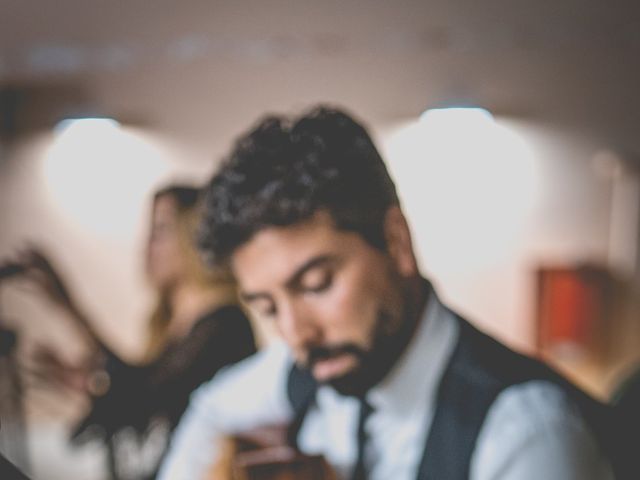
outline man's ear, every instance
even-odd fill
[[[385,239],[387,246],[387,250],[401,275],[406,276],[412,276],[418,274],[417,262],[414,253],[412,244],[411,233],[408,224],[400,206],[394,205],[388,209],[385,215],[384,226]]]

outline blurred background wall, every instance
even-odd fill
[[[638,358],[639,224],[640,110],[640,11],[636,2],[497,0],[363,1],[133,1],[127,2],[62,0],[55,2],[0,0],[0,259],[10,257],[28,241],[46,247],[114,347],[127,356],[139,350],[143,333],[141,322],[150,304],[141,266],[150,191],[167,180],[206,181],[235,138],[266,112],[297,112],[320,101],[345,107],[370,126],[397,182],[413,230],[422,267],[444,297],[455,308],[516,348],[544,356],[597,396],[605,398],[621,374]],[[579,333],[560,338],[540,336],[546,321],[540,271],[576,268],[585,264],[604,273],[597,318],[589,342]],[[65,342],[74,332],[61,328],[54,311],[17,286],[0,283],[2,320],[47,341]],[[57,436],[56,424],[44,419],[82,407],[57,405],[37,410],[33,439]],[[62,118],[105,116],[120,122],[65,129],[55,127]],[[35,474],[64,448],[60,443],[52,450],[34,444]],[[423,113],[436,107],[481,106],[492,114],[472,110]],[[59,478],[72,478],[62,465]],[[94,458],[84,459],[90,471]]]

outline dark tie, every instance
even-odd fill
[[[364,454],[367,437],[364,427],[367,419],[373,411],[372,407],[363,399],[360,400],[360,412],[357,430],[357,458],[352,475],[351,480],[366,480],[367,477],[364,462]]]

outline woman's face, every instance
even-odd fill
[[[152,214],[151,229],[147,247],[147,274],[151,282],[156,288],[163,289],[173,286],[184,273],[184,260],[180,245],[180,237],[177,208],[174,198],[169,195],[164,195],[156,198]]]

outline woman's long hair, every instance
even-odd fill
[[[229,270],[223,267],[212,268],[206,265],[196,248],[195,238],[200,209],[200,189],[184,185],[169,185],[155,192],[153,200],[154,209],[159,198],[170,196],[175,202],[176,208],[177,230],[180,252],[183,257],[186,268],[186,280],[206,290],[211,290],[212,297],[221,300],[226,304],[234,304],[238,303],[236,284]],[[148,326],[148,341],[145,357],[149,360],[157,356],[168,342],[167,334],[172,316],[168,290],[158,290],[156,304],[152,311]]]

